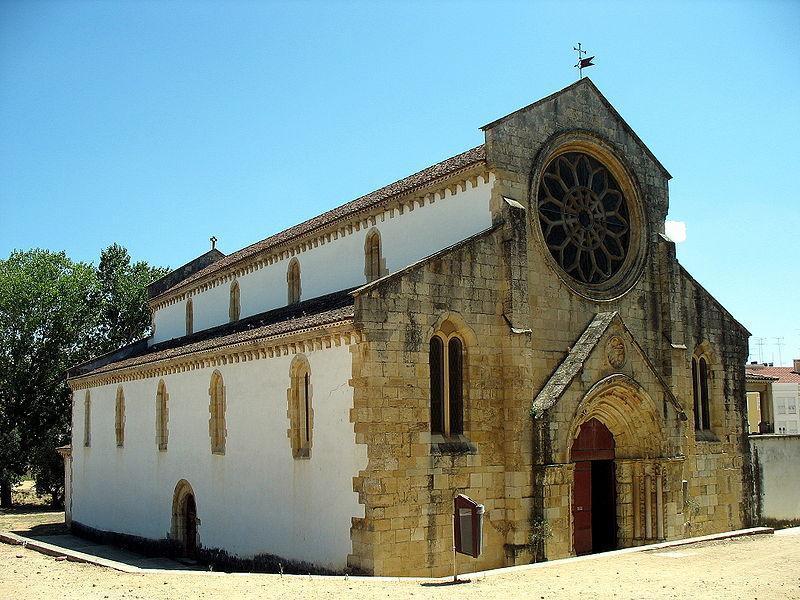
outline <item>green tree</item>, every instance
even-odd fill
[[[0,446],[0,490],[4,504],[10,503],[10,487],[29,467],[33,450],[41,445],[56,447],[56,440],[63,441],[63,435],[52,438],[53,432],[67,433],[70,413],[69,391],[63,376],[68,367],[89,357],[89,348],[81,341],[82,335],[91,330],[96,319],[89,300],[96,283],[94,271],[90,265],[70,261],[66,254],[37,249],[26,252],[13,252],[7,260],[0,261],[0,409],[1,439],[10,443]]]
[[[12,501],[11,496],[12,486],[19,482],[20,474],[25,470],[25,461],[22,454],[20,433],[13,422],[9,412],[0,404],[0,507],[9,507]],[[3,402],[2,392],[0,392],[0,403]]]
[[[168,273],[167,268],[153,267],[142,261],[132,263],[128,251],[118,244],[114,244],[102,251],[96,273],[98,285],[92,300],[97,309],[98,320],[92,341],[93,354],[97,355],[114,350],[138,340],[150,330],[150,315],[147,305],[146,285]]]
[[[63,467],[55,448],[69,442],[71,415],[70,392],[64,376],[70,367],[139,339],[149,332],[150,323],[145,286],[165,273],[167,269],[151,267],[143,262],[132,263],[128,251],[115,243],[102,252],[97,270],[85,263],[74,263],[65,254],[36,249],[24,252],[16,251],[6,260],[0,260],[0,500],[3,506],[10,504],[10,489],[28,469],[36,477],[38,493],[51,493],[55,504],[63,497]]]

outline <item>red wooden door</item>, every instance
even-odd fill
[[[590,461],[575,462],[573,508],[573,522],[574,548],[577,555],[592,553],[593,547],[592,534],[592,466]]]
[[[576,555],[587,554],[594,551],[593,520],[593,508],[592,461],[609,461],[615,459],[615,442],[612,434],[605,425],[593,417],[583,424],[571,448],[571,458],[575,463],[573,498],[572,510],[573,516],[573,544]],[[603,510],[602,502],[594,509]],[[598,532],[597,539],[602,540],[602,532]],[[609,527],[616,528],[615,521]],[[614,494],[612,486],[610,493]],[[602,488],[596,491],[602,493]]]

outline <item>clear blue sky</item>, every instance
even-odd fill
[[[73,259],[96,261],[101,248],[118,241],[136,258],[174,267],[207,250],[210,234],[227,253],[482,142],[479,126],[565,86],[575,79],[573,45],[580,40],[597,58],[589,75],[673,175],[670,218],[687,222],[688,238],[678,249],[679,259],[754,335],[767,338],[763,358],[778,361],[774,337],[783,336],[782,361],[800,356],[800,199],[798,184],[800,119],[800,4],[796,2],[535,3],[323,2],[0,2],[0,257],[17,248],[65,249]]]

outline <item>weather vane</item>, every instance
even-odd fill
[[[592,61],[596,56],[592,56],[587,58],[582,57],[587,54],[588,51],[582,50],[580,41],[577,46],[572,48],[577,52],[578,62],[574,67],[579,69],[579,79],[582,78],[582,69],[591,66],[595,66]]]

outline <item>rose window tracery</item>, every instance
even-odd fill
[[[558,156],[549,163],[544,171],[538,191],[538,215],[545,242],[553,258],[569,276],[584,284],[602,284],[618,273],[626,259],[630,244],[630,217],[628,205],[617,181],[605,166],[593,157],[580,152],[569,152]]]

